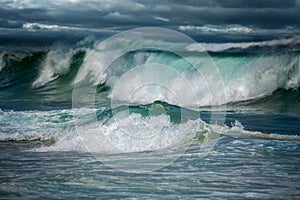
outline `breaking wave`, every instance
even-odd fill
[[[113,154],[163,150],[177,148],[196,142],[205,147],[205,145],[211,145],[221,138],[226,136],[268,140],[277,140],[299,142],[300,137],[296,135],[288,135],[272,133],[270,134],[254,131],[245,130],[241,123],[237,121],[230,126],[223,125],[209,124],[199,118],[187,119],[180,122],[175,122],[170,116],[165,114],[151,115],[145,115],[136,111],[143,110],[143,106],[136,106],[133,113],[128,113],[121,111],[112,116],[107,114],[108,107],[96,110],[88,109],[69,110],[45,111],[0,111],[0,142],[33,142],[40,141],[39,146],[29,151],[83,151],[94,152],[104,154]],[[77,117],[81,120],[80,125],[75,126],[75,118]],[[93,121],[93,116],[96,113],[98,121]],[[176,109],[174,106],[168,105],[172,107]]]
[[[162,101],[175,105],[192,108],[197,108],[224,105],[262,105],[271,108],[279,105],[286,108],[295,115],[299,115],[299,103],[300,65],[299,40],[295,38],[262,42],[215,44],[201,44],[207,49],[216,52],[209,52],[210,57],[202,57],[195,53],[196,49],[190,49],[185,55],[191,60],[196,60],[199,64],[198,69],[204,68],[210,74],[211,61],[213,61],[219,73],[217,78],[214,71],[204,79],[199,75],[198,71],[185,60],[176,54],[155,50],[145,50],[129,52],[116,60],[105,70],[101,65],[98,53],[93,50],[98,41],[88,38],[73,46],[56,46],[52,48],[9,52],[2,52],[0,56],[0,105],[2,109],[27,110],[42,110],[67,109],[72,107],[72,93],[75,79],[80,80],[88,80],[90,85],[97,87],[96,100],[102,107],[110,104],[112,99],[120,100],[130,104],[148,104],[157,101]],[[157,79],[165,86],[147,85],[131,95],[128,95],[132,87],[136,85],[143,85]],[[216,83],[216,78],[222,79],[223,87]],[[187,94],[189,88],[193,88],[192,95]],[[226,51],[226,49],[237,49],[234,51]],[[222,49],[213,49],[215,45]],[[177,102],[179,96],[182,102]],[[162,66],[169,66],[167,70]]]

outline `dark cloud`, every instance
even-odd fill
[[[215,8],[211,10],[199,8],[194,8],[185,14],[188,23],[198,25],[212,24],[219,25],[234,24],[238,24],[242,25],[263,28],[284,28],[288,26],[300,27],[300,10],[294,8],[286,10],[269,9],[237,9],[229,8],[231,9]]]
[[[216,1],[208,1],[211,2],[215,2],[212,4],[225,8],[241,8],[239,9],[248,8],[262,9],[269,8],[281,9],[286,8],[292,8],[296,6],[296,1],[294,0],[285,0],[284,2],[281,0],[238,0],[218,0]]]
[[[124,0],[109,1],[85,0],[87,1],[71,0],[59,0],[55,1],[37,0],[31,0],[17,1],[5,0],[0,2],[0,28],[17,29],[22,28],[24,23],[39,23],[49,25],[63,26],[81,28],[114,29],[123,30],[136,27],[147,26],[159,26],[177,29],[180,26],[204,26],[209,25],[220,26],[237,25],[249,27],[253,30],[266,29],[271,31],[274,29],[293,29],[297,31],[300,29],[300,0],[238,0],[175,0],[171,1],[163,0],[129,0],[125,2]],[[41,27],[38,25],[32,25],[31,27],[37,31]]]
[[[166,25],[161,21],[155,19],[156,16],[170,20],[170,23],[176,25],[190,23],[193,25],[214,24],[216,25],[233,24],[250,25],[264,27],[269,27],[300,26],[300,9],[296,2],[292,0],[285,0],[284,2],[279,0],[245,0],[235,1],[231,0],[225,1],[221,0],[207,1],[200,0],[172,1],[145,1],[140,1],[128,1],[125,3],[122,1],[114,1],[110,3],[106,1],[78,1],[78,3],[67,3],[61,0],[61,4],[51,4],[31,5],[30,2],[35,4],[35,1],[28,1],[28,7],[23,6],[17,7],[18,3],[5,5],[0,9],[0,17],[4,20],[13,20],[21,22],[38,22],[51,23],[72,24],[82,26],[91,26],[95,27],[121,25],[119,24],[130,25]]]
[[[0,27],[13,28],[21,28],[23,24],[22,22],[18,21],[8,20],[0,18]]]

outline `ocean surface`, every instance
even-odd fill
[[[202,44],[208,51],[209,59],[205,56],[199,58],[199,51],[191,46],[187,49],[186,58],[191,61],[197,60],[199,69],[203,69],[213,61],[222,80],[222,91],[214,76],[207,76],[202,79],[197,76],[197,70],[189,67],[190,63],[173,53],[156,50],[130,51],[111,63],[109,68],[99,71],[99,57],[93,50],[97,41],[86,39],[74,45],[56,45],[44,47],[19,47],[2,48],[0,54],[0,199],[147,199],[190,199],[194,198],[215,199],[300,199],[300,54],[299,39],[295,39],[258,42],[218,44]],[[165,85],[145,84],[129,96],[127,89],[145,83],[156,80]],[[88,84],[93,85],[92,97],[84,93],[85,83],[78,85],[81,80],[88,80]],[[187,92],[186,80],[196,96],[196,99]],[[88,72],[84,70],[87,65],[92,66]],[[173,95],[170,91],[175,91],[180,101]],[[168,68],[159,68],[163,65],[172,66]],[[149,66],[142,69],[134,66]],[[176,73],[167,73],[174,69]],[[215,73],[210,71],[206,75]]]

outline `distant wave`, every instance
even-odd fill
[[[200,49],[198,44],[193,44],[189,45],[186,49],[189,51],[198,51],[202,52],[204,48],[204,50],[214,52],[218,52],[235,49],[246,49],[254,47],[271,47],[282,46],[291,48],[291,47],[295,46],[300,45],[300,37],[296,37],[292,38],[286,39],[281,39],[277,40],[277,39],[266,41],[254,42],[250,42],[230,43],[200,43],[201,47]]]
[[[224,134],[225,135],[236,137],[250,138],[252,139],[271,140],[289,141],[300,142],[300,136],[298,135],[287,135],[272,133],[273,134],[268,134],[257,131],[251,131],[245,130],[245,129],[242,124],[238,121],[234,121],[236,122],[231,126],[233,127],[222,126],[214,125],[210,125],[210,129],[213,131]]]

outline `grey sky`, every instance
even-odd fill
[[[172,1],[156,0],[76,0],[10,0],[2,0],[0,3],[0,35],[4,35],[13,31],[16,36],[17,34],[16,30],[23,34],[27,31],[36,32],[40,31],[46,34],[51,31],[62,32],[75,31],[80,32],[112,33],[137,27],[152,26],[157,26],[175,29],[196,36],[202,35],[202,36],[222,34],[229,37],[236,35],[240,37],[276,34],[281,37],[293,36],[298,34],[300,29],[300,0],[224,0],[176,0]]]

